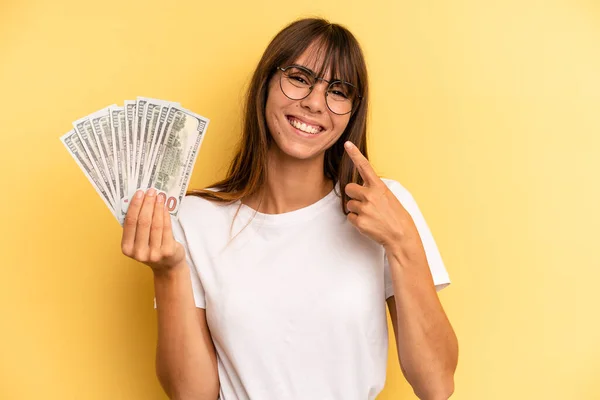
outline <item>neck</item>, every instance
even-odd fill
[[[266,214],[279,214],[289,212],[306,207],[318,201],[327,195],[333,188],[333,182],[323,174],[324,153],[313,159],[300,160],[290,157],[284,153],[275,144],[269,149],[268,158],[268,168],[267,179],[264,185],[256,194],[245,199],[242,202],[252,208]]]

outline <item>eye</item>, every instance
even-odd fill
[[[288,74],[288,78],[294,85],[299,86],[310,86],[312,81],[310,77],[308,77],[305,73],[295,70],[297,71],[292,71]]]
[[[328,94],[335,100],[341,101],[345,101],[353,98],[353,92],[352,87],[344,83],[340,82],[335,82],[329,89]]]
[[[284,74],[288,81],[292,84],[297,87],[303,87],[301,88],[309,87],[313,85],[314,79],[308,72],[296,67],[288,67]]]
[[[348,98],[347,94],[342,92],[343,91],[337,90],[331,90],[330,93],[334,95],[339,97]]]
[[[346,85],[339,83],[338,83],[329,88],[329,93],[334,99],[339,100],[345,100],[349,98],[350,96],[350,88]]]
[[[294,76],[290,76],[290,80],[291,79],[303,84],[308,84],[308,82],[301,76],[296,75]]]

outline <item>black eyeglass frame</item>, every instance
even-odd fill
[[[282,74],[280,77],[280,88],[283,94],[287,97],[292,100],[301,100],[307,97],[311,94],[314,87],[319,80],[326,82],[329,84],[325,93],[326,99],[326,105],[328,109],[332,112],[337,115],[345,115],[353,112],[357,109],[359,104],[362,97],[359,93],[358,87],[352,83],[340,80],[329,81],[323,78],[316,77],[314,72],[307,68],[301,65],[292,64],[283,68],[281,66],[276,68],[282,72]],[[282,83],[283,74],[287,69],[292,68],[297,68],[305,72],[314,79],[313,84],[309,86],[309,90],[307,94],[303,97],[296,99],[291,97],[283,90]],[[327,98],[329,91],[332,86],[338,83],[342,83],[351,86],[356,90],[358,101],[353,105],[351,110],[345,113],[340,114],[332,110],[328,103]]]

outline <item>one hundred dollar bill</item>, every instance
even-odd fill
[[[194,164],[196,159],[208,125],[209,119],[178,106],[170,106],[164,122],[162,137],[157,142],[158,149],[149,174],[149,179],[146,188],[154,187],[157,191],[166,193],[166,205],[171,215],[177,217],[179,207],[188,187]]]
[[[125,128],[126,124],[124,107],[111,107],[109,110],[109,117],[112,134],[114,138],[116,159],[116,165],[118,176],[120,199],[115,205],[117,209],[115,211],[120,222],[124,220],[125,214],[124,202],[127,201],[128,189],[128,175],[127,171],[128,167],[127,163],[128,159],[126,152],[126,139]]]
[[[76,162],[82,171],[113,215],[115,215],[115,211],[111,202],[111,197],[107,187],[105,185],[103,180],[97,172],[88,154],[84,148],[83,144],[77,132],[73,129],[60,137],[60,139]]]
[[[108,170],[108,176],[113,196],[115,208],[118,212],[120,208],[119,204],[122,197],[120,189],[119,174],[117,166],[117,158],[115,153],[117,152],[116,144],[110,122],[110,109],[117,106],[113,105],[88,115],[93,131],[98,142],[101,155]]]
[[[111,180],[105,158],[102,156],[101,141],[99,141],[92,127],[89,117],[85,117],[73,122],[73,126],[78,135],[89,158],[97,173],[102,179],[109,192],[111,200],[111,204],[116,204],[114,189],[111,185]]]
[[[60,139],[116,219],[122,226],[131,198],[137,189],[147,190],[152,187],[166,194],[166,205],[172,216],[177,217],[180,204],[187,190],[195,162],[208,125],[210,120],[184,108],[178,103],[138,96],[137,100],[125,100],[123,108],[113,104],[74,122],[74,129],[63,135]]]
[[[151,167],[156,155],[159,146],[157,145],[161,135],[163,133],[167,114],[170,106],[182,106],[178,103],[165,101],[154,99],[148,99],[148,114],[152,113],[150,128],[148,131],[149,137],[147,136],[148,149],[144,163],[144,167],[142,170],[142,176],[140,188],[147,188],[150,177]]]
[[[136,153],[135,144],[136,131],[135,130],[136,125],[135,120],[137,104],[135,100],[125,100],[124,103],[125,113],[126,129],[125,133],[126,137],[126,149],[128,156],[128,178],[127,176],[128,185],[127,198],[130,198],[135,189],[134,180],[135,154]]]
[[[136,125],[135,130],[135,151],[134,182],[134,190],[141,186],[141,170],[143,167],[143,162],[146,150],[143,145],[145,138],[144,131],[146,119],[145,114],[147,110],[148,101],[143,98],[138,98],[136,101],[136,115],[134,120]]]

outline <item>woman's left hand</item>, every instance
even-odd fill
[[[364,181],[363,187],[355,183],[346,184],[345,191],[351,199],[347,204],[348,213],[347,218],[360,232],[383,246],[389,252],[402,249],[406,251],[405,245],[412,246],[416,244],[419,249],[423,247],[416,227],[410,215],[383,181],[379,178],[369,162],[355,145],[346,141],[345,148]]]

